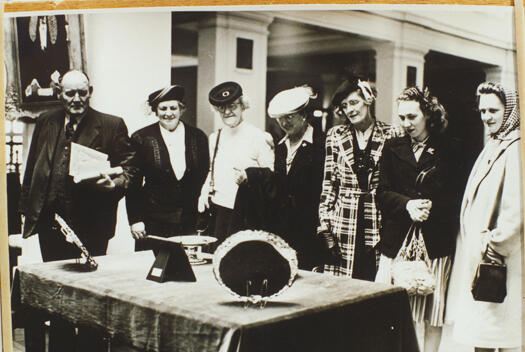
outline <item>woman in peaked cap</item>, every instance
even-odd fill
[[[245,120],[245,112],[249,107],[248,99],[243,95],[243,89],[238,83],[229,81],[220,84],[211,89],[209,93],[209,101],[213,108],[221,117],[224,127],[213,133],[209,136],[209,152],[211,163],[207,178],[202,188],[199,200],[199,211],[203,212],[208,208],[213,216],[207,232],[218,239],[218,245],[230,234],[230,227],[232,219],[232,213],[239,184],[246,168],[253,167],[264,167],[273,168],[274,159],[273,146],[273,141],[270,135]]]
[[[208,145],[206,136],[201,130],[184,123],[181,119],[185,112],[184,89],[181,85],[172,85],[149,94],[148,103],[159,121],[135,132],[131,138],[132,145],[136,152],[135,164],[137,171],[132,187],[126,197],[127,212],[132,235],[137,240],[135,250],[147,249],[141,239],[148,235],[167,237],[195,232],[197,213],[197,200],[209,167]]]

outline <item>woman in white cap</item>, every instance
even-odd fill
[[[224,127],[213,133],[209,136],[210,168],[207,178],[202,188],[199,200],[199,212],[204,212],[208,207],[213,217],[207,232],[218,239],[218,245],[230,234],[230,226],[232,218],[232,213],[238,188],[238,183],[247,167],[267,167],[273,169],[274,157],[272,136],[244,120],[244,111],[250,107],[241,87],[237,82],[224,82],[214,87],[209,94],[209,101],[214,109],[221,117]]]
[[[339,86],[332,99],[332,106],[338,107],[351,124],[336,126],[329,130],[326,141],[326,156],[321,201],[319,209],[320,223],[318,233],[325,241],[330,254],[325,267],[325,271],[337,276],[346,276],[371,281],[375,279],[379,257],[376,247],[379,241],[380,218],[375,199],[375,194],[379,179],[379,161],[385,141],[402,132],[376,119],[371,109],[376,97],[375,92],[367,80],[352,76]]]
[[[209,167],[208,145],[206,135],[201,130],[183,123],[181,119],[185,111],[184,96],[184,88],[179,85],[172,85],[149,94],[148,103],[160,121],[143,128],[134,133],[131,138],[132,146],[136,152],[135,162],[138,172],[133,186],[126,196],[127,213],[132,235],[136,241],[135,250],[147,249],[146,245],[141,239],[148,235],[167,237],[195,232],[197,213],[197,201]]]
[[[275,151],[274,177],[276,184],[277,196],[274,204],[275,208],[274,231],[281,236],[297,251],[300,269],[310,270],[321,264],[322,244],[316,234],[316,229],[319,223],[318,214],[324,163],[324,136],[321,131],[314,129],[308,120],[311,100],[317,97],[310,86],[301,86],[279,92],[270,102],[268,108],[269,117],[276,119],[279,125],[286,135],[277,145]],[[248,179],[250,179],[250,169],[248,169]]]

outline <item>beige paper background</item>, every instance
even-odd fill
[[[4,47],[3,25],[4,13],[39,11],[58,11],[71,10],[157,7],[184,6],[270,5],[329,4],[400,4],[404,5],[415,4],[450,5],[516,6],[515,16],[518,77],[519,92],[525,92],[525,54],[524,13],[523,0],[429,0],[411,0],[407,1],[385,0],[368,1],[364,0],[244,0],[154,0],[150,1],[138,0],[91,0],[37,1],[4,1],[0,11],[1,15],[0,22],[0,48]],[[1,326],[0,343],[3,352],[12,352],[12,333],[10,311],[10,291],[7,235],[7,206],[5,193],[0,198],[0,269]],[[6,175],[5,144],[5,124],[0,122],[0,168],[2,175]],[[5,110],[3,93],[4,91],[4,70],[0,70],[0,89],[2,96],[0,103],[0,109],[3,117]],[[0,190],[6,191],[6,177],[0,177]],[[519,100],[523,111],[525,105],[525,94],[521,94]],[[525,144],[522,138],[522,155],[525,155]],[[525,163],[522,162],[522,175],[525,174]],[[4,60],[4,52],[2,49],[1,62],[2,67]]]

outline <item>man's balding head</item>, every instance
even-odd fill
[[[63,75],[60,80],[60,87],[59,98],[63,105],[68,115],[72,117],[80,117],[85,114],[89,105],[89,101],[92,91],[87,75],[80,71],[76,70],[71,70]]]

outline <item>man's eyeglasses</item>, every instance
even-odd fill
[[[69,97],[72,98],[77,94],[80,96],[78,97],[86,97],[89,93],[89,91],[84,89],[79,89],[77,90],[70,90],[64,91],[64,94]]]
[[[228,109],[228,111],[234,111],[238,107],[240,103],[233,103],[223,106],[219,106],[215,109],[221,113],[225,113]]]

